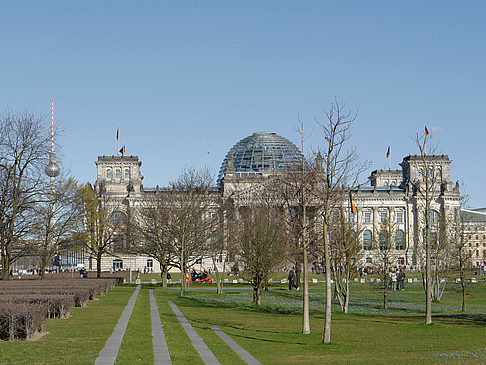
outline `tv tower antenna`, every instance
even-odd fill
[[[46,175],[50,177],[50,207],[48,226],[48,233],[49,245],[54,245],[56,240],[55,239],[55,178],[60,174],[60,169],[56,161],[56,155],[54,151],[54,112],[53,101],[52,99],[51,108],[51,149],[49,153],[49,163],[46,165],[45,170]]]

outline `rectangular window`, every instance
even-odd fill
[[[397,212],[397,216],[396,217],[397,223],[403,223],[403,213],[401,212]]]
[[[387,215],[385,212],[381,212],[383,213],[380,213],[380,218],[382,223],[385,222]]]
[[[365,212],[364,215],[364,223],[371,223],[371,213],[369,212]]]
[[[151,259],[147,259],[147,263],[146,267],[149,268],[153,268],[153,260]]]
[[[348,216],[348,219],[350,223],[354,222],[354,218],[355,216],[351,211]]]

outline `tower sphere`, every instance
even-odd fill
[[[60,169],[56,161],[56,157],[55,152],[49,152],[49,162],[47,166],[45,168],[45,173],[50,177],[56,177],[60,174]]]
[[[224,176],[226,171],[228,155],[230,154],[233,160],[234,170],[235,173],[262,173],[283,172],[299,164],[302,156],[301,151],[290,141],[272,132],[256,132],[251,135],[241,140],[232,147],[223,161],[218,178],[219,182]]]

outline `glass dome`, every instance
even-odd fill
[[[268,132],[256,132],[251,135],[241,140],[232,147],[223,162],[218,177],[218,181],[221,181],[226,172],[228,155],[231,154],[235,172],[247,175],[265,172],[278,172],[285,171],[293,166],[298,165],[302,156],[300,150],[289,140],[274,133]]]

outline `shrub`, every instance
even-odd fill
[[[29,339],[37,332],[43,331],[43,322],[47,314],[47,305],[31,304],[23,304],[17,303],[13,304],[9,303],[0,303],[0,340]]]

